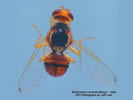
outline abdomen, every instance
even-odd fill
[[[46,57],[44,63],[46,71],[49,75],[56,77],[61,76],[65,74],[67,70],[69,65],[69,61],[67,59],[64,55],[59,55],[52,53]]]
[[[64,65],[60,65],[54,64],[45,63],[46,72],[47,72],[52,76],[56,77],[64,75],[67,70],[68,66]]]

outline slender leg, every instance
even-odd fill
[[[78,55],[79,56],[80,56],[80,52],[71,46],[69,48],[70,51]]]
[[[40,35],[36,42],[34,47],[37,48],[39,48],[47,46],[47,44],[45,40],[45,36],[41,41],[42,35],[36,25],[33,24],[33,27],[37,30]],[[41,42],[40,43],[40,44],[37,43]]]
[[[87,39],[93,40],[95,38],[91,37],[86,37],[82,39],[78,41],[78,42],[77,44],[77,40],[73,40],[73,43],[78,45],[79,49],[79,51],[74,48],[71,46],[70,45],[69,50],[73,52],[79,56],[80,56],[81,51],[82,47],[82,41],[85,40],[89,40]]]
[[[43,55],[40,59],[39,61],[41,62],[45,60],[46,56],[46,53],[45,48],[44,46]]]
[[[52,27],[55,23],[53,17],[51,17],[50,20],[50,24]]]
[[[44,47],[47,46],[47,42],[45,41],[45,37],[41,40],[42,35],[40,34],[39,38],[37,40],[35,44],[35,46],[34,46],[35,48],[41,48],[41,47]],[[40,42],[40,44],[38,44]],[[40,40],[41,40],[41,41]]]
[[[94,40],[94,37],[86,37],[80,40],[86,40],[91,39],[89,40]]]
[[[90,39],[91,40],[95,39],[92,37],[86,37],[78,41],[79,51],[81,56],[82,45],[82,41]],[[79,57],[80,61],[80,71],[81,71],[82,59],[81,61],[82,57],[82,56]]]
[[[32,25],[33,27],[34,28],[39,32],[37,33],[41,34],[39,29],[38,28],[35,24]]]
[[[36,48],[46,47],[48,45],[47,42],[43,42],[45,43],[42,43],[35,45],[35,49]]]
[[[39,61],[41,62],[44,61],[44,60],[46,56],[45,47],[47,46],[47,42],[45,40],[45,36],[41,41],[42,35],[36,25],[33,25],[33,27],[37,30],[40,35],[36,42],[34,47],[37,48],[39,48],[44,47],[43,54],[43,55],[40,59]],[[41,42],[40,43],[40,44],[37,43]]]
[[[70,62],[74,63],[74,59],[73,59],[69,56],[66,54],[65,53],[65,57],[67,57],[67,58]]]
[[[73,40],[73,43],[77,45],[78,45],[79,49],[80,50],[77,50],[71,46],[70,45],[69,50],[79,56],[80,62],[80,69],[81,71],[81,67],[82,61],[81,63],[82,56],[81,55],[82,45],[82,41],[90,39],[91,40],[95,39],[92,37],[86,37],[82,39],[77,42],[77,40]]]
[[[82,45],[82,41],[90,39],[90,40],[94,40],[94,37],[86,37],[78,41],[79,49],[80,49],[80,53],[81,53]]]

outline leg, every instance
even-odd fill
[[[42,36],[41,33],[40,35],[36,42],[34,47],[37,48],[39,48],[47,46],[47,42],[45,40],[45,36],[42,40],[41,39]],[[38,44],[40,41],[41,40],[41,42],[42,43]]]
[[[45,60],[46,54],[45,48],[44,46],[43,55],[40,59],[39,62],[41,62]]]
[[[46,46],[48,45],[47,42],[42,42],[44,43],[36,44],[35,43],[35,48],[47,47]]]
[[[89,40],[94,40],[94,37],[86,37],[80,40],[86,40],[91,39]]]
[[[71,46],[69,48],[70,51],[78,55],[79,56],[80,56],[80,52]]]
[[[87,39],[94,40],[94,37],[86,37],[78,41],[78,43],[80,51],[81,53],[82,45],[82,41],[85,40],[89,40]]]
[[[82,41],[85,40],[89,40],[87,39],[94,40],[94,38],[92,37],[86,37],[82,39],[78,41],[78,42],[77,44],[77,40],[73,40],[73,43],[79,46],[79,51],[73,48],[74,47],[69,47],[69,51],[70,50],[76,54],[80,56],[81,51],[82,47]]]
[[[52,27],[55,23],[53,17],[51,17],[50,20],[50,24]]]
[[[85,40],[90,39],[91,40],[95,39],[92,37],[88,37],[84,38],[78,41],[78,42],[75,40],[73,40],[73,43],[77,45],[78,45],[79,49],[80,50],[77,50],[74,48],[70,46],[69,49],[69,50],[78,55],[80,60],[79,59],[80,63],[80,69],[81,71],[81,67],[82,61],[81,63],[82,56],[81,55],[82,45],[82,41]]]
[[[38,31],[38,33],[41,35],[40,31],[35,24],[32,25],[33,27],[34,28]]]
[[[66,54],[65,53],[65,57],[67,57],[67,58],[70,62],[74,63],[74,61],[71,57]]]
[[[47,45],[46,41],[45,40],[45,36],[42,40],[41,39],[42,37],[42,35],[36,25],[33,25],[33,27],[37,30],[40,35],[35,44],[35,48],[39,48],[44,47],[43,54],[43,55],[40,59],[39,61],[41,62],[44,61],[44,60],[46,56],[45,52],[45,48]],[[41,43],[39,44],[38,44],[40,41],[41,40]]]
[[[35,44],[35,48],[39,48],[44,47],[48,44],[45,42],[45,36],[42,40],[41,39],[42,37],[42,35],[36,25],[33,24],[33,27],[37,30],[40,35]],[[41,43],[39,44],[38,44],[40,41],[41,40]]]

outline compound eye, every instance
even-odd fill
[[[73,15],[70,13],[69,9],[59,9],[55,10],[52,14],[53,18],[58,22],[64,23],[68,23],[67,24],[72,22],[73,19]]]
[[[52,14],[53,17],[55,14],[59,14],[61,11],[62,10],[59,9],[55,10]]]
[[[70,13],[68,15],[73,21],[73,15]]]

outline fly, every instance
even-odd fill
[[[42,35],[37,27],[34,24],[33,26],[39,33],[40,35],[35,44],[35,49],[20,79],[18,86],[20,92],[23,93],[31,91],[32,89],[38,85],[39,80],[41,76],[39,71],[43,71],[44,73],[43,69],[41,69],[40,65],[36,65],[42,63],[45,68],[46,72],[50,75],[54,77],[58,77],[63,76],[66,72],[71,62],[72,63],[76,65],[74,66],[80,66],[80,68],[82,68],[83,73],[89,78],[108,85],[113,85],[116,83],[116,79],[114,73],[95,55],[94,54],[89,48],[83,46],[82,43],[85,40],[89,40],[87,39],[93,40],[93,37],[86,37],[78,41],[73,39],[72,33],[70,25],[74,18],[72,14],[69,9],[64,9],[64,7],[61,7],[61,9],[57,9],[53,11],[52,16],[50,19],[51,28],[49,30],[47,34],[43,39]],[[71,57],[66,53],[65,53],[67,50],[73,53],[79,57],[79,59],[77,60]],[[43,54],[41,54],[41,58],[39,54],[41,52],[42,49]],[[46,48],[50,48],[47,51]],[[80,62],[79,64],[77,63]]]

